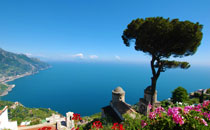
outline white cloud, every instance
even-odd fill
[[[25,53],[26,56],[31,57],[33,55],[30,53]]]
[[[24,53],[26,56],[31,57],[44,58],[48,58],[49,56],[41,54],[34,54],[28,53]]]
[[[49,56],[42,54],[34,54],[31,56],[35,57],[44,58],[49,58]]]
[[[115,59],[120,60],[121,59],[119,55],[118,57],[116,54]]]
[[[97,59],[99,57],[96,55],[90,55],[89,58],[92,59]]]
[[[84,54],[83,53],[80,53],[72,55],[73,59],[74,58],[80,57],[78,58],[82,59],[84,58]]]

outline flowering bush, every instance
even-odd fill
[[[102,119],[92,121],[90,128],[93,130],[162,130],[160,129],[165,130],[165,129],[170,130],[202,130],[209,130],[210,128],[210,101],[208,100],[203,102],[203,104],[192,105],[190,106],[186,104],[182,103],[175,104],[175,106],[172,106],[166,109],[162,107],[159,107],[155,109],[156,110],[150,112],[148,116],[144,116],[142,115],[136,114],[135,118],[128,115],[124,115],[125,120],[121,123],[123,124],[115,123],[111,124],[106,121]],[[75,115],[75,120],[77,116],[79,120],[78,115]]]
[[[111,129],[116,130],[125,130],[123,127],[123,125],[118,123],[114,123]]]
[[[82,117],[81,119],[80,114],[74,113],[73,116],[72,120],[78,121],[82,120]]]
[[[93,122],[92,128],[98,130],[102,128],[103,128],[102,123],[100,121],[97,121]]]
[[[149,118],[145,118],[145,120],[142,120],[141,123],[142,129],[166,129],[170,130],[177,129],[183,130],[181,129],[196,129],[200,130],[200,129],[204,130],[208,130],[210,129],[209,124],[210,126],[210,101],[208,100],[206,101],[204,101],[203,104],[199,104],[195,106],[194,105],[190,106],[180,106],[183,104],[179,103],[179,107],[175,106],[173,107],[169,107],[167,111],[163,110],[165,109],[161,107],[156,108],[155,111],[149,113]]]
[[[82,117],[81,119],[80,114],[74,113],[73,116],[72,120],[76,121],[75,122],[75,127],[71,129],[74,130],[79,130],[79,127],[77,127],[77,122],[82,120]]]

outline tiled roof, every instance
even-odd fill
[[[111,117],[112,118],[114,122],[121,122],[122,121],[115,111],[113,109],[111,106],[105,106],[107,107],[103,107],[102,109],[104,112],[104,113],[107,117]]]
[[[130,105],[122,101],[118,102],[111,103],[113,104],[114,108],[116,108],[121,115],[128,113],[132,113],[135,112],[133,113],[137,112],[133,109],[132,109]]]
[[[115,88],[112,92],[115,93],[119,94],[117,93],[121,94],[119,93],[125,93],[125,91],[120,87]]]

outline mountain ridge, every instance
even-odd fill
[[[20,75],[27,73],[35,73],[39,71],[40,70],[46,69],[50,67],[50,65],[44,62],[43,62],[36,58],[30,57],[24,54],[18,54],[11,52],[6,51],[1,48],[0,49],[0,79],[6,77]]]

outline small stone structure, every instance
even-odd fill
[[[124,114],[128,114],[132,116],[132,117],[135,116],[136,111],[130,107],[132,106],[128,104],[125,101],[125,91],[120,87],[115,88],[112,92],[112,102],[111,100],[110,105],[102,108],[102,118],[105,117],[110,117],[114,120],[118,122],[120,122],[124,119],[122,115]]]
[[[67,113],[66,114],[66,118],[67,116],[66,120],[66,124],[67,128],[71,130],[72,129],[74,128],[74,120],[72,120],[74,112],[73,114],[73,112],[69,112]]]
[[[61,130],[71,130],[75,127],[74,124],[74,120],[72,120],[73,116],[74,113],[72,112],[68,112],[67,114],[66,112],[66,117],[62,117],[58,114],[54,114],[50,117],[46,118],[47,122],[50,124],[56,124],[56,129]]]
[[[114,90],[112,90],[112,103],[123,101],[121,102],[125,102],[125,91],[120,87],[118,87]]]
[[[152,91],[152,87],[150,86],[149,86],[144,90],[144,98],[140,98],[139,103],[139,113],[146,115],[148,115],[149,111],[150,113],[149,104],[151,104]],[[160,106],[160,102],[158,101],[157,100],[157,91],[155,91],[155,97],[154,95],[155,104],[154,102],[155,106],[156,107]]]
[[[62,120],[56,122],[57,129],[60,130],[71,130],[75,127],[74,124],[74,120],[72,120],[74,112],[73,114],[73,112],[70,112],[66,113],[66,118],[65,118]]]

